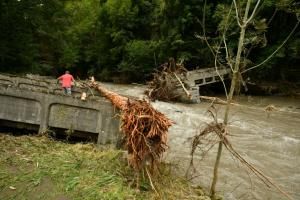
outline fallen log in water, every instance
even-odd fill
[[[163,153],[166,151],[167,145],[168,128],[172,125],[173,122],[160,112],[156,110],[145,100],[140,100],[130,99],[108,90],[98,83],[91,79],[90,86],[96,89],[103,95],[112,102],[112,104],[121,110],[121,129],[125,136],[126,142],[126,147],[128,151],[128,162],[135,170],[139,171],[145,167],[145,164],[149,164],[152,169],[158,164]]]
[[[208,100],[212,101],[212,103],[220,104],[225,105],[227,104],[227,101],[221,99],[217,97],[202,96],[199,96],[200,99]],[[232,105],[239,105],[241,104],[233,103],[229,103]]]
[[[227,103],[227,102],[219,98],[215,97],[203,96],[199,96],[200,99],[209,100],[213,102],[214,103],[226,105]]]

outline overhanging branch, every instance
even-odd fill
[[[241,74],[245,73],[253,69],[257,68],[261,66],[267,62],[282,48],[293,34],[297,28],[300,22],[299,19],[298,21],[291,32],[290,33],[280,46],[272,53],[269,57],[259,64],[249,68],[241,72]]]

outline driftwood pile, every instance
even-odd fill
[[[152,81],[148,82],[148,88],[145,92],[149,99],[153,101],[157,100],[168,101],[181,101],[190,99],[190,95],[187,90],[188,86],[185,82],[187,69],[181,64],[175,63],[174,59],[170,59],[169,62],[162,65],[153,73],[153,77]]]
[[[121,110],[121,129],[124,134],[126,142],[126,147],[128,151],[128,163],[137,171],[141,171],[146,165],[150,165],[151,169],[155,168],[159,162],[162,155],[166,150],[167,146],[168,129],[172,124],[173,122],[160,112],[156,110],[145,100],[140,100],[130,99],[108,90],[104,88],[101,84],[97,83],[92,79],[89,85],[96,89],[104,96],[111,101],[114,106]]]

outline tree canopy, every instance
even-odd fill
[[[234,52],[237,48],[239,33],[231,0],[221,1],[208,1],[204,12],[204,0],[63,0],[0,0],[0,71],[12,73],[38,73],[42,75],[57,75],[66,69],[70,70],[75,76],[84,77],[91,74],[102,80],[110,81],[117,77],[123,77],[125,81],[143,81],[149,77],[154,69],[172,57],[179,61],[183,62],[188,69],[214,66],[214,58],[205,41],[206,39],[215,49],[223,33],[226,28],[226,40],[229,52]],[[243,54],[244,58],[243,63],[252,66],[259,63],[273,52],[286,38],[295,26],[300,17],[299,2],[292,0],[266,0],[260,4],[257,15],[247,29]],[[300,46],[299,28],[298,27],[286,44],[262,68],[258,68],[248,73],[252,78],[268,78],[272,80],[283,79],[292,79],[296,80],[299,76]],[[245,4],[245,0],[239,0],[237,4]],[[205,27],[205,39],[201,39],[204,34]],[[220,62],[225,59],[220,56]],[[205,24],[203,19],[205,13]]]

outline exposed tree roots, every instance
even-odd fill
[[[127,140],[127,145],[128,152],[131,157],[129,158],[129,162],[134,168],[138,170],[142,168],[144,164],[151,164],[151,166],[155,166],[157,162],[165,151],[167,147],[167,138],[168,128],[171,126],[172,122],[168,119],[161,113],[152,108],[148,102],[144,101],[128,101],[127,106],[122,112],[121,116],[122,122],[121,126],[122,130],[126,136]]]
[[[153,169],[157,166],[163,153],[166,151],[167,147],[168,128],[172,125],[173,122],[160,112],[154,109],[147,101],[143,100],[133,100],[110,91],[106,89],[101,85],[92,80],[90,85],[98,90],[102,94],[112,102],[112,104],[121,110],[121,129],[124,134],[126,142],[126,147],[128,151],[128,162],[135,170],[140,171],[144,169],[147,164]]]
[[[188,99],[190,98],[189,94],[187,92],[186,87],[188,87],[184,82],[186,77],[186,73],[187,71],[183,65],[175,63],[175,60],[171,58],[168,63],[166,63],[160,66],[153,74],[153,80],[149,82],[148,83],[148,88],[145,92],[145,93],[149,98],[150,100],[155,101],[153,100],[172,101],[179,101],[184,97]]]

